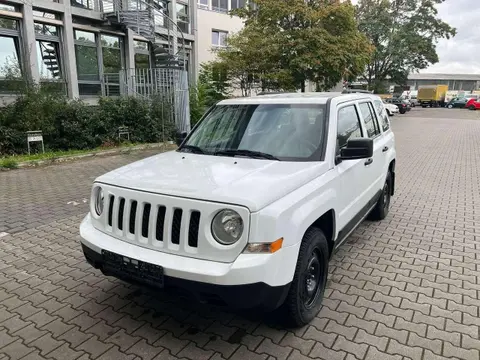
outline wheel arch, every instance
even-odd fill
[[[316,228],[322,230],[327,240],[328,245],[329,249],[329,255],[332,256],[334,246],[336,230],[336,222],[335,213],[334,209],[330,209],[324,213],[318,218],[309,226],[305,232],[304,237],[309,228]]]

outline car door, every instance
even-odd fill
[[[335,169],[337,173],[337,179],[338,183],[337,192],[338,209],[337,228],[344,235],[355,225],[357,216],[367,204],[368,200],[368,195],[366,191],[368,181],[364,178],[365,168],[365,158],[360,160],[336,161]],[[364,136],[364,131],[361,124],[359,111],[355,103],[351,102],[349,103],[341,104],[337,110],[337,138],[336,155],[340,155],[340,150],[347,145],[348,140]]]
[[[384,153],[388,151],[387,139],[383,136],[373,104],[371,101],[359,101],[359,108],[366,136],[373,139],[373,156],[365,161],[365,170],[364,175],[367,180],[368,194],[368,199],[370,200],[374,199],[383,188],[386,172],[385,166],[386,164],[386,160]]]

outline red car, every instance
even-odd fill
[[[466,103],[465,108],[467,108],[471,110],[480,110],[480,101],[474,98],[472,98]]]

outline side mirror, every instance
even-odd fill
[[[179,146],[181,145],[187,136],[187,132],[182,132],[177,134],[176,145]]]
[[[373,139],[365,138],[357,138],[348,140],[346,147],[340,150],[340,160],[349,160],[362,159],[369,158],[373,156]]]

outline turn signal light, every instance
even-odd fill
[[[282,248],[283,242],[283,238],[280,238],[275,241],[271,243],[256,243],[248,244],[245,249],[244,253],[274,253]]]

